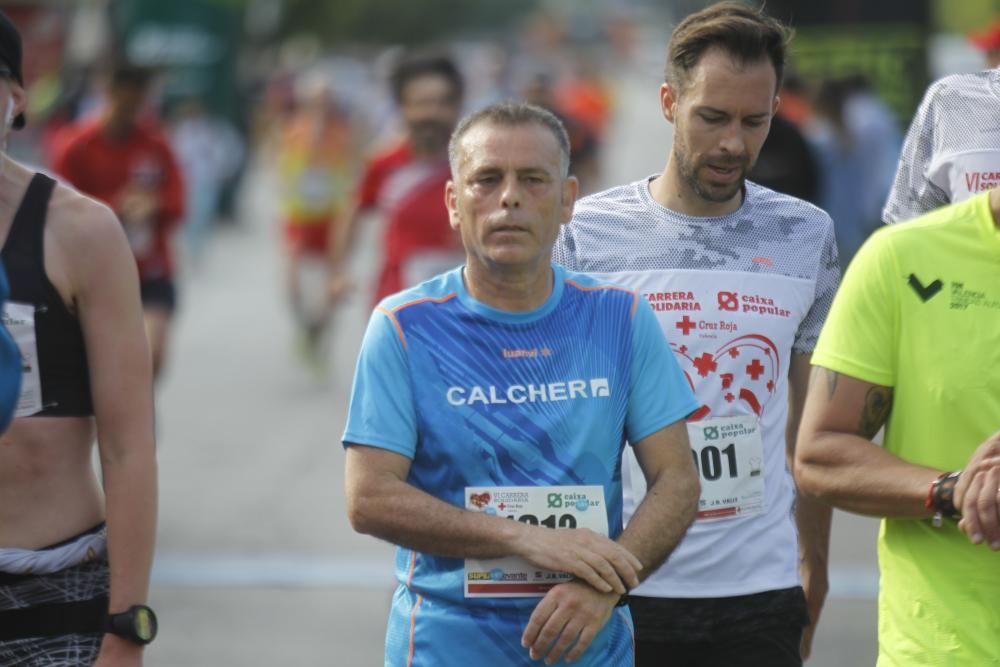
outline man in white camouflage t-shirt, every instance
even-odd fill
[[[977,194],[1000,187],[1000,67],[975,73],[952,75],[939,80],[929,87],[907,133],[894,181],[883,212],[883,220],[887,223],[902,222],[944,205],[963,201]]]
[[[660,100],[665,118],[674,125],[674,145],[663,173],[584,198],[558,240],[553,258],[570,268],[601,275],[640,291],[648,299],[701,405],[687,425],[702,488],[698,519],[666,563],[630,594],[637,639],[637,665],[731,666],[800,666],[826,594],[830,510],[801,498],[796,505],[795,485],[788,467],[808,380],[810,355],[840,279],[832,220],[817,207],[746,181],[778,105],[777,93],[784,64],[787,32],[779,22],[739,3],[721,3],[687,17],[673,32]],[[626,519],[645,492],[644,480],[633,458],[623,460]]]

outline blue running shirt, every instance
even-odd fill
[[[22,378],[22,357],[15,341],[4,323],[0,328],[0,433],[6,430],[13,418],[18,402]],[[2,263],[0,263],[0,312],[1,314],[10,295],[9,283]]]
[[[548,300],[536,310],[519,313],[499,311],[477,301],[465,290],[461,267],[383,301],[372,315],[358,361],[344,442],[387,449],[412,459],[408,483],[446,502],[463,507],[466,486],[602,485],[612,539],[622,532],[622,493],[620,467],[625,441],[636,442],[685,417],[698,407],[647,302],[631,291],[553,266],[554,288]],[[533,665],[519,637],[540,598],[464,598],[463,561],[399,548],[395,559],[399,587],[394,598],[386,640],[386,665]],[[631,620],[623,609],[618,609],[576,665],[632,665]]]

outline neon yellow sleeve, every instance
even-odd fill
[[[896,372],[900,290],[907,279],[900,274],[891,242],[893,229],[883,229],[871,237],[857,253],[847,270],[832,305],[811,360],[813,365],[821,366],[866,382],[886,386],[895,386]]]

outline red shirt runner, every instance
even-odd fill
[[[184,212],[184,192],[181,174],[175,158],[159,125],[151,121],[144,121],[122,139],[111,139],[96,119],[80,124],[57,150],[53,163],[54,170],[78,190],[105,203],[113,209],[123,223],[136,258],[141,279],[169,278],[172,274],[173,264],[169,241],[169,232],[180,220]],[[127,198],[151,196],[158,201],[158,206],[146,216],[128,216],[125,211],[129,206]]]
[[[415,159],[408,144],[403,143],[375,156],[368,163],[358,191],[358,201],[362,209],[376,208],[387,219],[384,246],[385,259],[379,278],[376,293],[376,301],[407,287],[403,281],[403,269],[407,260],[422,251],[435,250],[459,250],[458,235],[450,228],[445,200],[445,186],[451,174],[447,160],[430,162]]]

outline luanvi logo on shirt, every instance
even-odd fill
[[[924,302],[926,302],[935,296],[942,289],[943,285],[941,279],[936,279],[925,287],[915,275],[911,273],[908,279],[908,283],[922,300]]]
[[[452,386],[446,392],[446,399],[452,406],[459,406],[479,404],[521,404],[527,402],[553,402],[569,400],[610,397],[610,386],[607,378],[593,378],[588,381],[582,379],[542,384],[515,384],[502,389],[492,385],[487,387],[478,386],[464,387]]]

